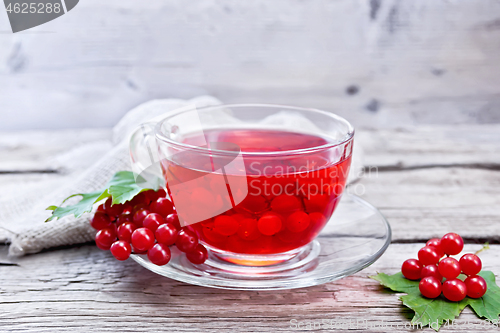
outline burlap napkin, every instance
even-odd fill
[[[163,100],[154,100],[143,104],[128,112],[113,129],[111,141],[94,143],[78,147],[53,161],[63,174],[59,179],[43,182],[33,187],[25,187],[18,192],[0,201],[0,240],[10,243],[9,254],[14,255],[21,255],[29,253],[35,253],[48,248],[87,242],[94,240],[95,232],[89,225],[90,214],[86,214],[80,218],[70,216],[54,221],[43,223],[51,214],[46,208],[51,205],[60,203],[71,194],[91,192],[103,188],[112,175],[116,172],[122,170],[130,170],[130,162],[128,150],[129,136],[139,124],[157,116],[188,105],[194,105],[198,107],[220,104],[218,100],[209,96],[203,96],[190,100],[167,99]],[[71,168],[83,164],[89,166],[84,171],[81,167]],[[95,163],[88,165],[90,160]]]

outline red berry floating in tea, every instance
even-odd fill
[[[210,130],[204,131],[203,137],[198,134],[185,137],[183,143],[197,145],[201,142],[231,143],[237,145],[242,154],[249,153],[241,162],[245,174],[238,174],[231,168],[225,168],[226,176],[217,171],[227,162],[224,157],[214,156],[211,160],[201,154],[186,152],[177,156],[175,160],[163,161],[163,168],[166,172],[168,182],[167,186],[172,192],[179,216],[195,231],[201,242],[213,248],[233,253],[254,255],[277,254],[297,249],[308,244],[316,237],[332,215],[344,188],[351,160],[350,149],[347,155],[332,154],[329,150],[299,154],[283,157],[260,157],[259,152],[268,152],[307,149],[329,144],[329,139],[313,135],[273,130]],[[193,215],[191,211],[207,211],[203,219],[211,221],[198,223],[201,218],[189,220]],[[189,188],[184,192],[178,192],[174,185],[182,186],[189,183]]]

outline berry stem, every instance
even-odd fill
[[[474,254],[477,255],[482,252],[486,250],[490,249],[489,243],[487,242],[486,242],[481,249],[475,252]]]

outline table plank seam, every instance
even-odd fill
[[[429,164],[406,166],[402,163],[398,163],[391,165],[375,165],[365,166],[363,169],[364,172],[369,172],[374,169],[380,172],[384,172],[405,171],[417,170],[437,168],[459,168],[474,169],[487,170],[500,171],[500,163],[463,163],[441,164],[438,163],[434,164]]]

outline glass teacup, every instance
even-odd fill
[[[331,217],[343,193],[351,161],[354,130],[347,121],[333,113],[312,109],[275,105],[214,105],[202,108],[186,108],[169,113],[157,123],[144,127],[134,135],[131,145],[131,153],[135,170],[145,180],[160,176],[175,206],[181,225],[194,231],[212,255],[223,261],[246,266],[268,266],[288,261],[297,256],[308,247]],[[151,163],[141,163],[148,156]]]

